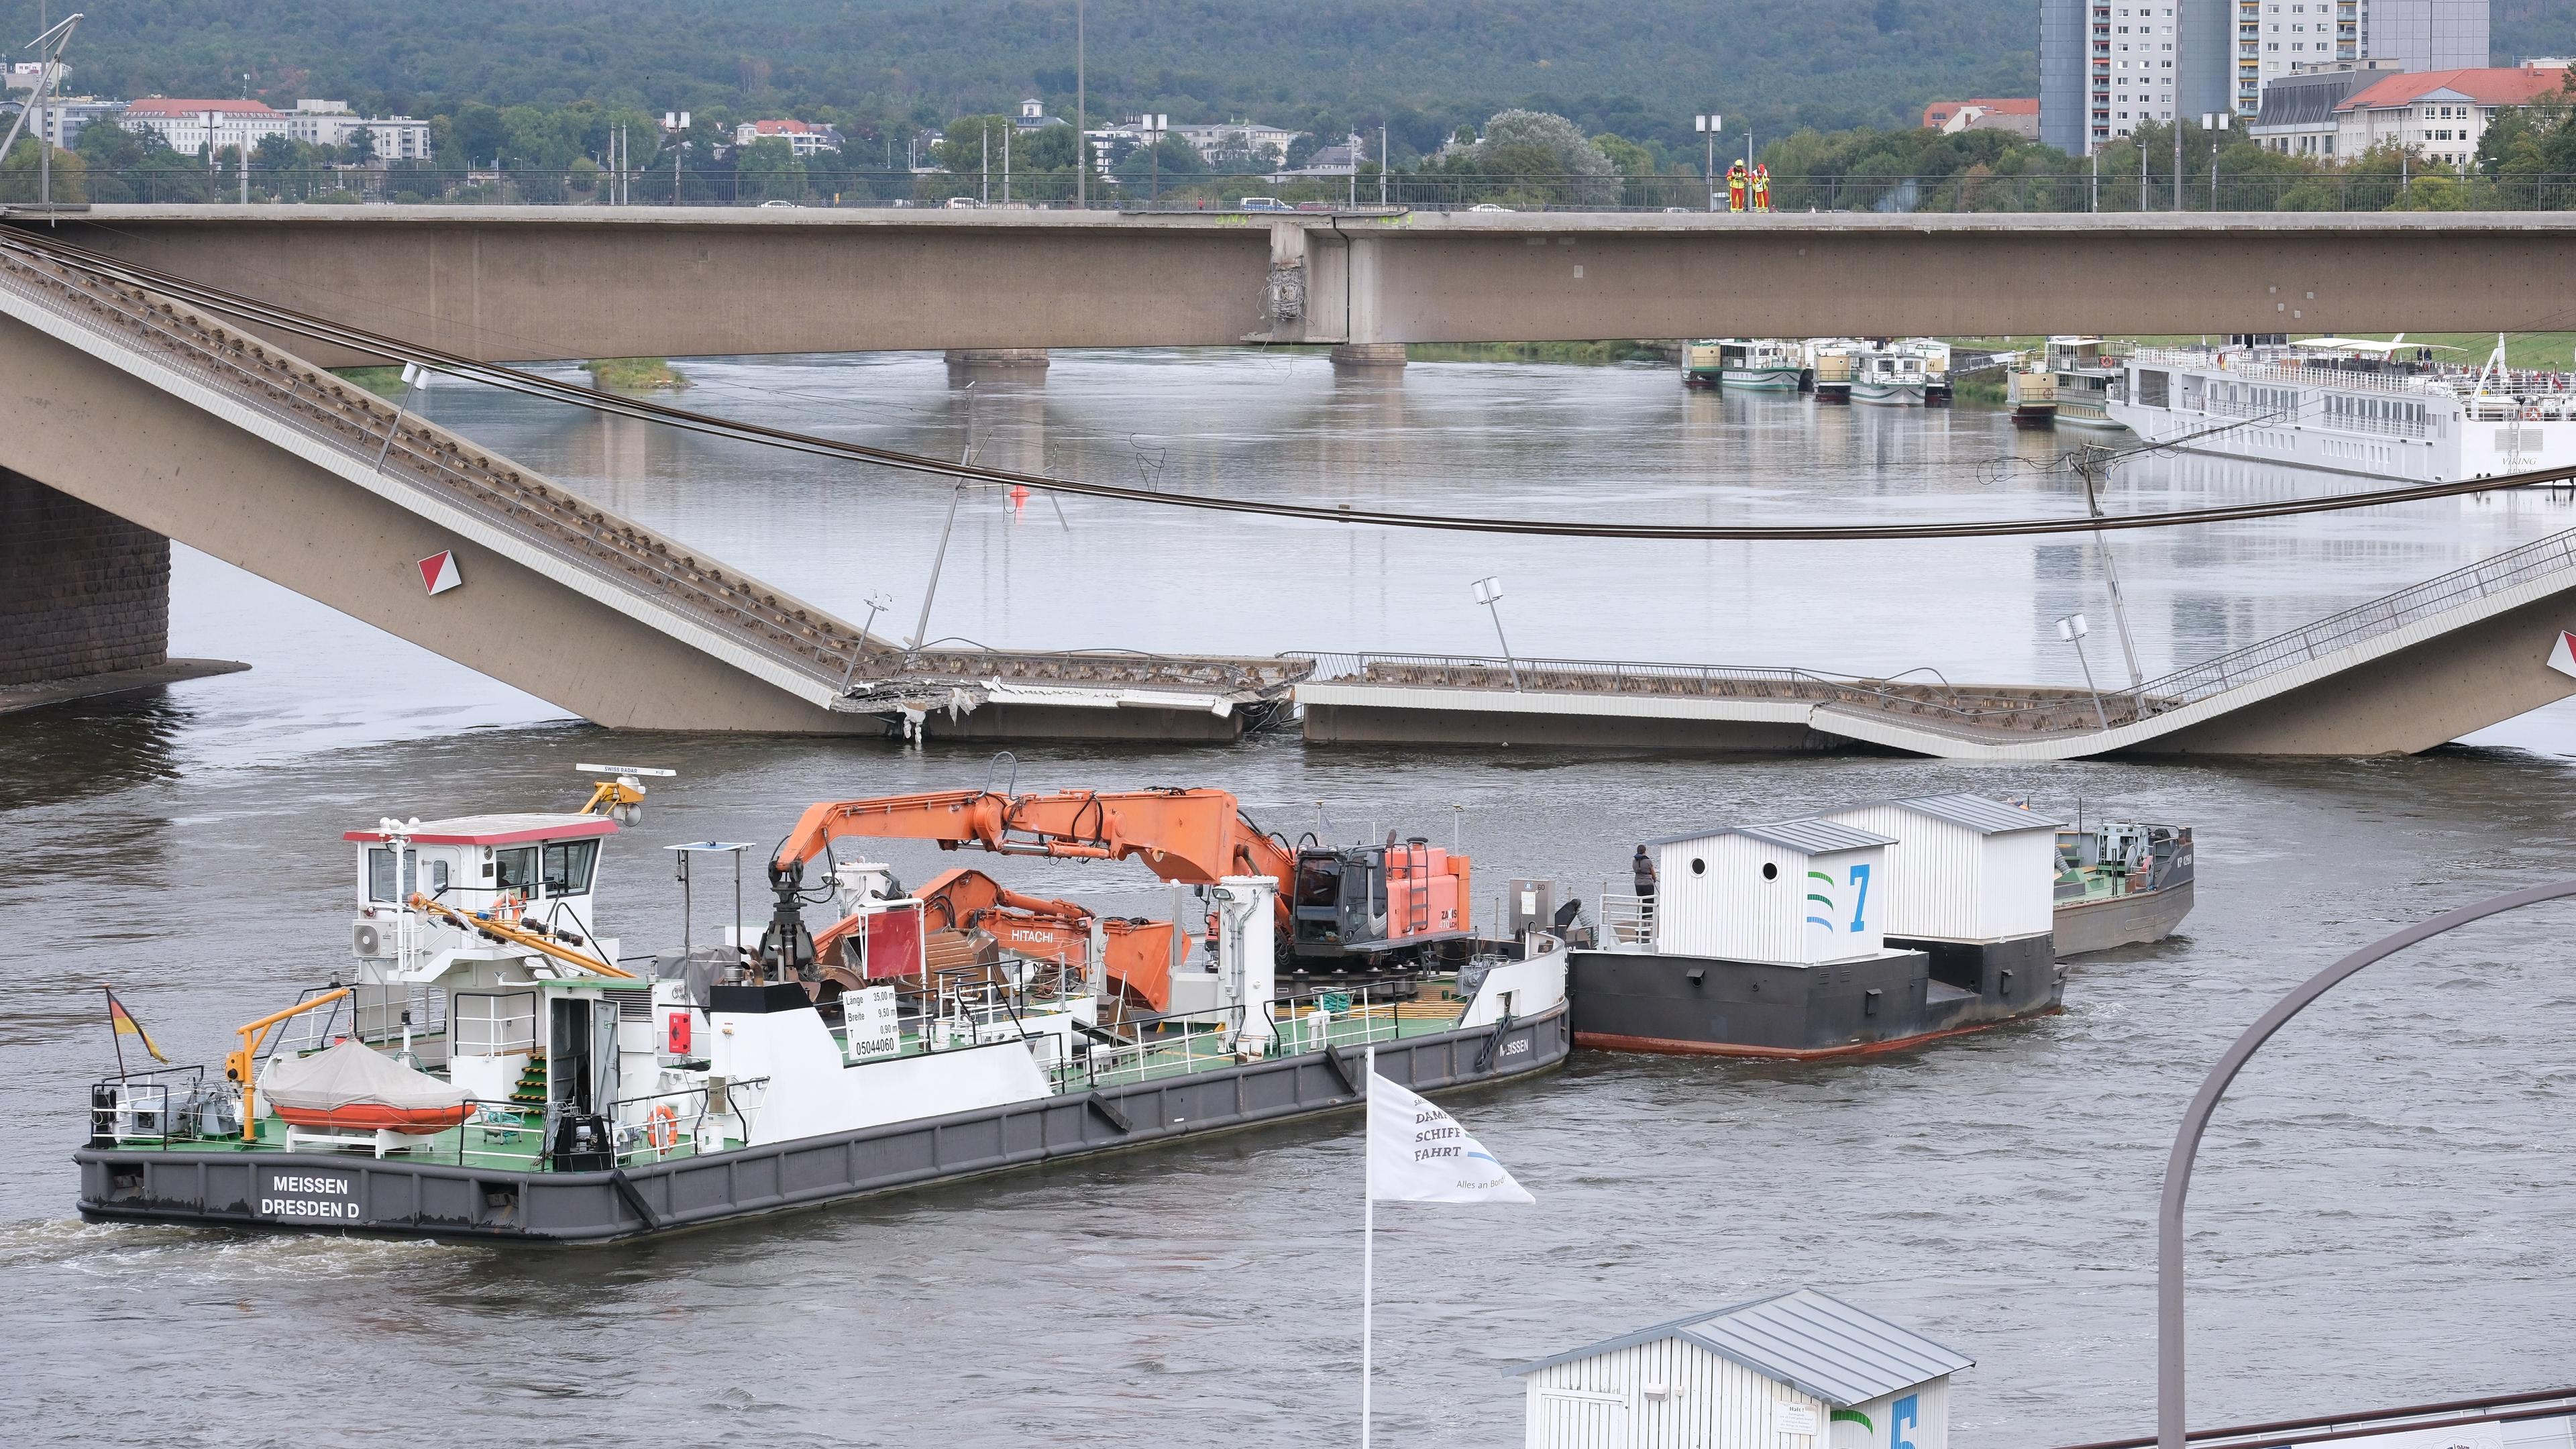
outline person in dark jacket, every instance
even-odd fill
[[[1632,863],[1635,892],[1641,898],[1651,899],[1656,895],[1657,883],[1657,871],[1645,845],[1640,844],[1636,848]]]

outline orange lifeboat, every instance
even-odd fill
[[[351,1038],[310,1056],[276,1062],[267,1070],[260,1087],[261,1095],[281,1119],[296,1126],[425,1135],[459,1125],[474,1111],[470,1094],[452,1084],[403,1065]]]

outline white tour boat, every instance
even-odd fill
[[[2506,367],[2503,338],[2478,370],[2398,358],[2413,347],[2401,339],[2389,343],[2328,337],[2280,345],[2140,350],[2128,360],[2123,386],[2108,407],[2111,416],[2150,443],[2190,452],[2414,483],[2466,481],[2576,465],[2576,387],[2568,374],[2518,371]]]

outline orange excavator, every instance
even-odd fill
[[[1094,929],[1099,931],[1102,965],[1112,985],[1158,1010],[1168,1001],[1176,928],[1172,922],[1099,917],[1077,903],[1029,896],[1010,890],[979,870],[959,869],[945,872],[917,891],[928,930],[984,934],[1016,955],[1080,969],[1091,957]],[[839,956],[842,942],[857,935],[866,917],[852,914],[813,936],[816,960],[829,964]]]
[[[1227,791],[1176,789],[1015,795],[991,790],[950,791],[814,804],[781,843],[768,867],[777,905],[760,954],[774,980],[813,976],[816,946],[801,924],[805,865],[848,838],[929,840],[946,849],[975,847],[1003,855],[1138,861],[1166,882],[1206,887],[1228,876],[1268,876],[1278,885],[1279,937],[1291,964],[1302,969],[1384,969],[1415,964],[1440,943],[1470,938],[1470,861],[1420,838],[1347,848],[1289,842],[1251,822]],[[948,887],[952,906],[988,920],[1021,920],[1038,930],[1089,932],[1092,915],[1072,903],[1016,896],[974,872],[955,872],[921,894]],[[1159,1011],[1168,1003],[1170,937],[1132,926],[1106,966],[1120,987]]]

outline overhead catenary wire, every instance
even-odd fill
[[[2472,480],[2152,513],[1890,524],[1723,525],[1447,515],[1168,492],[998,469],[815,436],[624,397],[312,317],[24,231],[10,232],[2,247],[286,333],[525,395],[710,436],[952,480],[988,482],[1134,504],[1338,524],[1442,532],[1663,541],[1888,541],[2027,536],[2248,521],[2403,504],[2576,479],[2576,466]]]

